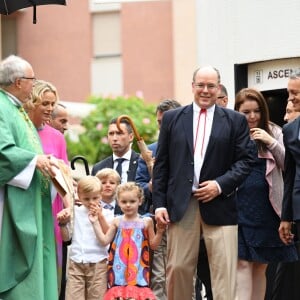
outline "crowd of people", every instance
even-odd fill
[[[0,299],[65,300],[81,299],[92,300],[201,300],[272,300],[287,299],[278,289],[287,286],[286,278],[293,283],[299,267],[297,231],[300,233],[300,176],[300,72],[295,71],[289,79],[287,89],[289,96],[284,120],[289,123],[282,128],[271,122],[267,103],[262,93],[253,88],[244,88],[236,94],[234,109],[227,109],[228,95],[218,70],[211,66],[199,67],[192,75],[193,103],[184,106],[172,99],[165,99],[155,108],[159,133],[158,141],[149,146],[154,163],[152,175],[141,155],[130,148],[134,137],[131,124],[122,118],[119,129],[116,118],[110,120],[107,135],[112,154],[93,166],[91,174],[73,182],[75,192],[58,193],[53,183],[62,164],[68,169],[67,149],[64,134],[68,127],[68,111],[59,101],[58,92],[52,83],[36,79],[32,65],[22,58],[12,55],[0,62],[0,167]],[[277,281],[267,282],[268,266],[275,266],[272,272]],[[299,299],[299,293],[295,286],[288,299]]]

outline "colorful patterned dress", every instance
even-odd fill
[[[149,265],[149,245],[148,234],[145,228],[145,224],[142,218],[138,221],[124,221],[121,215],[118,229],[110,250],[108,268],[108,281],[109,289],[105,295],[104,300],[121,299],[150,300],[154,300],[156,299],[153,293],[149,287],[150,268]]]

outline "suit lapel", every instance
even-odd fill
[[[188,105],[183,111],[183,116],[182,121],[183,129],[186,134],[185,134],[190,152],[192,156],[194,155],[193,142],[193,105]]]
[[[215,141],[214,137],[216,136],[220,136],[222,128],[224,127],[224,121],[222,120],[225,114],[224,113],[216,104],[215,108],[212,125],[211,132],[208,143],[204,159],[204,164],[205,162],[208,154],[213,152]]]
[[[299,144],[300,140],[300,117],[298,117],[295,121],[295,125],[296,129],[295,132],[297,136],[296,137],[296,138]]]
[[[291,133],[289,137],[286,137],[291,140],[291,145],[295,144],[295,148],[299,149],[298,148],[300,141],[300,117],[293,121],[292,121],[291,125],[291,129],[290,131]]]
[[[212,152],[210,151],[212,151],[214,147],[215,141],[213,137],[215,136],[219,136],[223,127],[224,123],[223,124],[223,119],[225,115],[223,111],[216,105],[214,114],[213,118],[213,122],[210,136],[205,156],[204,161],[204,163],[207,158],[207,154]],[[183,111],[183,116],[182,121],[183,129],[185,132],[188,145],[190,151],[192,156],[194,155],[193,144],[193,105],[188,105]]]
[[[132,151],[129,165],[128,174],[128,181],[135,181],[136,170],[137,168],[138,159],[139,155],[138,155],[133,151]]]
[[[112,168],[113,170],[114,164],[113,156],[110,156],[110,159],[109,159],[107,167],[110,168]]]
[[[299,133],[300,118],[297,118],[297,119],[291,122],[284,125],[283,130],[285,140],[290,141],[294,141],[295,143],[298,139],[300,142],[300,131]]]

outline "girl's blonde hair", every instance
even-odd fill
[[[138,198],[143,202],[144,198],[144,194],[143,190],[139,185],[134,182],[126,182],[121,184],[117,187],[117,191],[116,193],[117,199],[119,198],[121,193],[123,192],[127,192],[127,191],[131,192],[135,192],[136,193]]]
[[[99,191],[99,193],[100,193],[102,189],[102,185],[99,179],[95,176],[88,175],[80,179],[78,183],[77,190],[78,194],[87,193],[95,191]]]
[[[100,180],[110,177],[112,177],[116,180],[118,185],[121,183],[121,179],[119,174],[116,170],[109,168],[104,168],[97,172],[95,176]]]
[[[41,80],[36,80],[34,84],[31,96],[29,100],[24,105],[25,110],[31,110],[35,108],[37,106],[41,104],[43,95],[46,92],[51,92],[55,95],[56,99],[56,103],[58,102],[59,98],[56,87],[52,84],[49,82],[48,82]]]

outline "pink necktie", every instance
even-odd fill
[[[198,137],[198,133],[201,138],[201,134],[199,134],[199,130],[200,125],[204,127],[203,128],[201,131],[202,133],[201,150],[201,157],[203,157],[204,145],[205,139],[206,125],[207,109],[201,109],[199,113],[199,115],[196,132],[196,138],[194,146],[194,152],[196,149]]]

